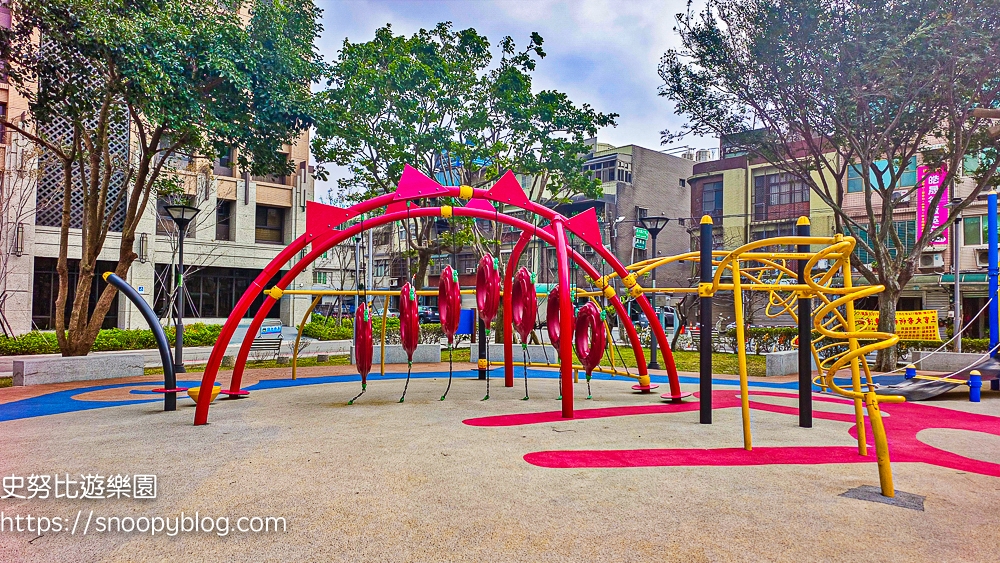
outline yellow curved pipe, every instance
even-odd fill
[[[297,375],[297,360],[300,340],[303,333],[304,327],[312,312],[322,298],[321,294],[314,299],[304,315],[300,324],[298,330],[293,349],[292,364],[292,379],[295,380]]]

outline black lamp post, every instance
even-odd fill
[[[176,303],[174,373],[185,373],[183,362],[183,331],[184,301],[184,278],[183,273],[184,265],[183,260],[184,236],[187,228],[190,223],[200,211],[197,207],[185,205],[167,205],[164,209],[177,226],[178,236],[178,264],[176,274],[176,281],[177,293],[175,297]]]
[[[657,257],[656,250],[656,240],[658,235],[666,226],[671,219],[663,216],[648,216],[639,218],[640,224],[651,234],[651,251],[653,260]],[[651,357],[647,368],[654,369],[660,369],[657,358],[657,341],[651,330]],[[649,300],[657,322],[661,320],[655,305],[655,292],[649,294]],[[652,288],[656,288],[656,270],[652,271]]]

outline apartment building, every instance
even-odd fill
[[[691,216],[710,215],[716,220],[714,243],[716,249],[731,249],[750,241],[792,234],[799,215],[809,215],[813,234],[832,235],[836,230],[833,211],[800,181],[743,152],[728,151],[724,142],[720,150],[721,159],[695,164],[690,180]],[[899,310],[937,309],[941,319],[946,319],[953,311],[952,237],[955,232],[959,238],[963,317],[968,321],[986,302],[987,281],[986,276],[985,195],[977,203],[966,209],[960,222],[942,238],[925,248],[918,260],[917,272],[906,286],[897,305]],[[902,168],[893,216],[893,225],[905,251],[911,250],[919,235],[918,226],[924,213],[928,213],[924,187],[911,194],[905,193],[920,184],[934,183],[935,171],[923,165],[922,157],[914,157]],[[845,213],[863,225],[868,223],[862,176],[858,169],[850,168],[843,206]],[[971,177],[978,165],[978,158],[968,157],[954,187],[955,197],[967,196],[976,186]],[[966,326],[966,336],[978,337],[985,333],[982,319]],[[855,252],[862,263],[873,264],[875,258],[859,247]],[[876,297],[857,305],[863,309],[877,309]],[[880,162],[875,165],[887,174],[889,162]],[[942,204],[947,204],[952,193],[942,198]],[[874,205],[877,212],[881,208],[875,195]],[[869,235],[863,231],[858,237],[864,239]],[[857,283],[868,283],[858,275]],[[826,181],[836,184],[829,176]]]
[[[308,134],[304,134],[293,144],[282,149],[296,173],[288,176],[251,176],[239,168],[234,151],[215,160],[177,155],[169,164],[172,172],[182,180],[183,196],[172,198],[197,207],[202,211],[188,229],[184,249],[186,300],[186,322],[222,323],[254,278],[290,242],[305,231],[305,202],[313,198],[314,182],[308,168]],[[1,134],[5,182],[21,181],[22,197],[29,201],[29,214],[19,217],[11,232],[10,270],[5,278],[3,312],[9,328],[15,334],[54,328],[58,279],[56,271],[63,199],[62,172],[51,156],[29,147],[30,143],[10,130]],[[138,289],[163,319],[172,316],[170,305],[177,260],[177,236],[174,224],[165,213],[166,200],[151,198],[138,227],[135,249],[139,257],[129,270],[127,281]],[[128,300],[116,297],[103,327],[142,328],[147,326],[140,313]],[[98,262],[98,271],[112,270],[118,258],[122,217],[114,218]],[[132,162],[136,154],[135,140],[127,122],[121,122],[112,131],[114,156]],[[5,83],[0,83],[0,111],[14,116],[27,114],[27,101]],[[286,298],[269,315],[291,325],[298,310],[308,306],[309,297]],[[80,228],[70,228],[70,303],[75,289],[75,273],[81,252]],[[71,203],[72,225],[80,225],[83,204],[77,192]],[[112,198],[124,188],[124,174],[116,174],[110,189]],[[295,281],[295,287],[306,287],[313,274],[310,268]],[[66,124],[56,122],[45,133],[50,136],[62,134]],[[29,180],[15,178],[12,171],[30,169]],[[91,289],[96,295],[105,285],[98,279]],[[248,314],[256,312],[256,304]]]

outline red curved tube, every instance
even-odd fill
[[[570,267],[567,241],[563,219],[556,219],[552,224],[555,237],[555,242],[557,263],[559,296],[559,317],[560,335],[567,337],[560,339],[559,353],[560,359],[560,379],[562,383],[562,418],[573,418],[574,414],[573,399],[574,399],[572,373],[573,358],[572,354],[573,304],[570,285]]]
[[[415,290],[408,281],[401,289],[400,298],[400,327],[401,343],[408,357],[408,361],[412,361],[412,357],[417,347],[419,340],[419,314],[416,299]]]
[[[500,294],[500,282],[496,260],[489,253],[480,260],[477,272],[476,293],[477,305],[481,319],[488,325],[493,321],[499,308]]]
[[[371,315],[366,303],[361,303],[357,309],[355,316],[355,352],[356,366],[364,384],[372,366],[373,352],[373,332]]]
[[[592,302],[588,302],[577,311],[574,342],[576,352],[588,376],[600,363],[604,353],[607,342],[606,327],[597,306]]]
[[[461,307],[461,300],[460,287],[457,273],[448,265],[443,269],[439,278],[438,305],[441,327],[451,345],[454,341],[460,319]]]
[[[522,343],[526,343],[531,332],[534,328],[537,317],[537,301],[533,276],[525,267],[520,267],[513,281],[512,296],[512,312],[513,326],[520,336]]]
[[[503,304],[503,326],[512,326],[513,322],[511,313],[512,305],[512,281],[513,275],[522,253],[531,238],[532,231],[522,230],[520,237],[514,246],[508,259],[507,266],[504,271],[502,300]],[[505,387],[513,387],[513,336],[512,331],[503,331],[504,367],[504,375]]]

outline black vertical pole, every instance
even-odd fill
[[[651,329],[650,360],[647,366],[650,369],[661,369],[657,359],[657,342],[656,338],[652,336],[652,331]],[[656,307],[656,292],[648,294],[648,300],[656,318],[656,322],[660,322],[659,313]],[[657,258],[656,247],[656,241],[659,230],[650,230],[651,238],[651,256],[653,259]],[[657,273],[655,269],[651,272],[652,276],[651,284],[654,289],[656,286],[656,277]]]
[[[798,335],[799,345],[798,349],[799,371],[798,387],[799,391],[799,426],[805,428],[811,428],[813,415],[812,410],[812,381],[811,328],[812,324],[811,309],[811,299],[800,296],[798,300]],[[810,236],[810,222],[808,217],[803,216],[798,219],[796,231],[796,235],[806,237]],[[797,260],[799,283],[804,285],[806,277],[806,259]],[[810,244],[800,244],[796,250],[801,253],[806,253],[810,251]]]
[[[712,299],[710,291],[713,277],[712,269],[713,225],[712,217],[705,215],[701,218],[700,233],[700,332],[700,424],[712,424],[712,322]],[[703,291],[701,287],[706,287],[707,291]]]
[[[183,335],[184,329],[183,320],[185,308],[184,289],[184,266],[183,259],[185,230],[188,224],[186,221],[177,223],[179,236],[178,251],[178,263],[176,277],[177,304],[176,309],[175,336],[174,373],[185,373],[183,361]]]
[[[478,348],[479,352],[478,369],[478,380],[486,380],[487,374],[487,341],[486,324],[482,319],[478,319]]]

